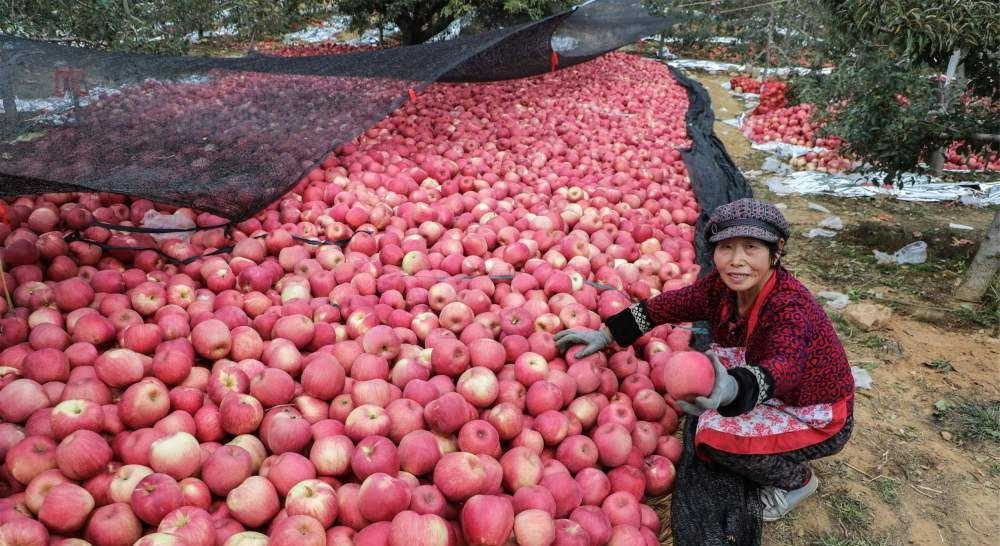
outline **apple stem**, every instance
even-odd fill
[[[0,257],[0,285],[2,285],[6,301],[7,301],[8,309],[11,313],[14,309],[13,302],[6,282],[4,266],[2,257]]]

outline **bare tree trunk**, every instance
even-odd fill
[[[764,52],[764,69],[761,79],[762,85],[758,93],[763,94],[763,83],[767,81],[768,72],[771,66],[771,56],[773,44],[773,38],[775,30],[775,18],[774,9],[772,6],[769,13],[768,27],[768,34],[766,48]]]
[[[9,58],[12,54],[7,51],[0,50],[0,99],[4,108],[5,114],[5,124],[9,130],[15,131],[18,121],[18,113],[16,107],[16,96],[13,89],[12,76],[9,69],[4,66],[9,61],[9,66],[13,67],[13,60]]]
[[[960,67],[959,62],[961,55],[961,49],[955,49],[950,57],[946,72],[946,77],[942,86],[941,97],[941,104],[942,116],[945,116],[950,109],[950,102],[948,92],[957,70],[964,74],[964,67]],[[946,149],[942,147],[936,150],[933,154],[931,160],[931,171],[932,175],[937,177],[942,176]]]
[[[988,230],[987,234],[967,271],[963,282],[956,291],[955,296],[958,300],[974,302],[980,301],[1000,268],[1000,211],[997,211]]]

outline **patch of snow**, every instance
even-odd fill
[[[234,26],[230,25],[202,33],[202,37],[213,37],[234,36],[238,35],[238,29]],[[185,36],[185,38],[189,43],[196,44],[200,43],[198,33],[194,32]]]
[[[307,28],[291,33],[285,34],[282,39],[283,43],[316,43],[327,42],[335,40],[338,35],[348,30],[350,22],[350,16],[335,15],[324,21],[321,25]]]
[[[466,24],[466,18],[465,17],[454,20],[450,23],[447,28],[428,40],[428,42],[436,42],[450,40],[458,37]]]

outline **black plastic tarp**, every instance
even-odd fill
[[[350,141],[401,105],[411,94],[436,81],[494,81],[535,75],[583,62],[667,27],[670,20],[650,16],[640,0],[595,0],[543,20],[441,42],[349,54],[296,57],[249,56],[240,58],[175,57],[116,53],[0,36],[0,94],[5,110],[0,129],[0,197],[74,191],[112,192],[206,211],[240,221],[274,202],[337,147]],[[19,105],[16,121],[10,114],[12,103]],[[67,95],[55,108],[52,97]]]
[[[762,506],[756,484],[696,456],[693,441],[697,425],[697,418],[689,416],[684,419],[682,457],[677,466],[674,492],[671,499],[671,528],[674,546],[760,546],[762,531]],[[717,207],[741,198],[752,196],[751,188],[714,132],[715,118],[707,91],[697,82],[671,67],[672,74],[687,91],[689,103],[686,119],[687,131],[693,145],[682,153],[693,191],[701,209],[696,228],[695,246],[702,276],[711,271],[714,266],[707,242],[703,236],[705,223]],[[706,350],[712,340],[708,334],[697,333],[693,344],[700,350]],[[696,332],[708,332],[706,323],[699,323]]]

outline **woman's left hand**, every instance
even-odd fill
[[[697,397],[694,404],[680,400],[676,401],[677,405],[686,413],[690,415],[699,416],[707,409],[717,409],[730,403],[736,398],[738,387],[737,381],[731,376],[712,351],[707,351],[705,354],[713,364],[715,375],[713,389],[707,397],[701,396]]]

